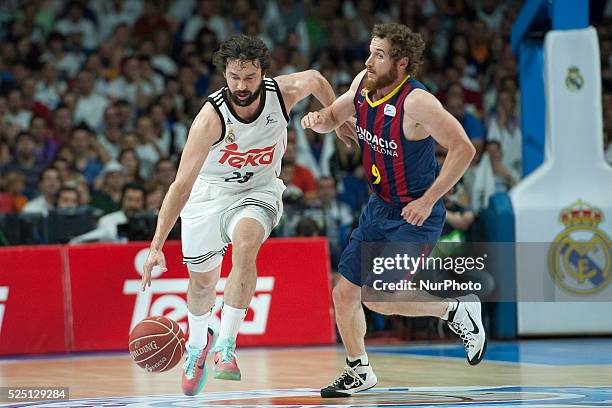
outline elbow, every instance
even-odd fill
[[[321,86],[326,82],[325,78],[323,76],[318,70],[314,69],[309,69],[308,72],[314,81]]]
[[[462,146],[461,150],[462,150],[464,156],[468,162],[472,162],[476,154],[477,150],[473,143],[468,139],[468,140],[463,143]]]

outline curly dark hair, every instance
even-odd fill
[[[269,50],[263,41],[258,38],[241,34],[233,36],[221,44],[218,51],[213,54],[213,63],[220,72],[224,72],[229,61],[237,61],[246,62],[250,61],[261,68],[264,73],[271,67],[271,58]]]
[[[383,39],[388,39],[391,44],[390,56],[396,61],[407,56],[408,60],[407,73],[413,76],[418,71],[418,67],[423,63],[423,52],[425,48],[425,43],[420,33],[413,32],[410,28],[402,24],[390,23],[388,24],[376,24],[373,29],[372,33],[372,37],[377,37]]]

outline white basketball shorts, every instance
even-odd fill
[[[281,179],[275,179],[265,185],[251,188],[247,190],[238,191],[207,183],[198,178],[193,188],[189,199],[181,214],[181,230],[183,261],[191,272],[208,272],[220,265],[228,245],[232,240],[233,231],[239,220],[245,218],[252,218],[260,222],[265,230],[265,240],[269,235],[273,228],[278,225],[283,212],[282,195],[285,187]]]

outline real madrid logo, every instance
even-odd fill
[[[575,92],[580,90],[584,84],[584,79],[580,73],[579,69],[575,66],[568,67],[568,73],[565,80],[566,87],[571,91]]]
[[[554,281],[563,289],[571,293],[584,295],[595,293],[602,290],[609,284],[612,277],[611,269],[612,261],[612,244],[608,236],[596,226],[604,220],[602,211],[589,205],[580,199],[569,207],[562,210],[559,220],[566,226],[565,230],[556,236],[548,254],[549,271]]]
[[[233,129],[229,129],[229,130],[226,135],[225,140],[226,143],[233,143],[235,140],[235,135],[233,131]]]

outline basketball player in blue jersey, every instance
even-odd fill
[[[319,72],[312,70],[269,78],[265,75],[271,64],[270,52],[260,39],[239,34],[223,42],[214,57],[215,64],[227,81],[227,85],[209,96],[191,126],[176,177],[164,199],[142,277],[142,291],[150,285],[153,266],[166,270],[162,248],[170,231],[181,214],[183,263],[187,265],[189,276],[187,299],[189,334],[182,373],[182,390],[187,395],[197,395],[201,390],[207,378],[206,358],[209,351],[213,354],[212,376],[217,379],[241,380],[235,352],[237,335],[254,292],[257,279],[256,258],[261,246],[280,219],[282,212],[282,194],[285,187],[279,176],[287,139],[288,112],[301,100],[313,94],[324,106],[329,106],[335,97],[332,87]],[[224,254],[230,242],[232,243],[232,269],[226,281],[219,336],[209,327]],[[355,129],[346,125],[338,136],[345,139],[355,135]]]
[[[308,113],[302,120],[302,126],[321,133],[332,131],[355,115],[357,132],[364,168],[374,193],[361,214],[359,225],[353,232],[339,263],[340,278],[333,291],[336,320],[348,357],[343,373],[331,384],[321,390],[321,397],[345,397],[375,386],[377,379],[368,360],[364,343],[366,323],[362,306],[361,285],[371,286],[370,280],[362,281],[361,249],[364,242],[436,243],[446,220],[442,196],[457,183],[468,167],[475,153],[475,149],[459,123],[423,85],[412,77],[421,60],[425,44],[419,35],[402,24],[382,24],[374,26],[366,68],[354,80],[348,92],[339,97],[332,105],[317,112]],[[433,316],[446,320],[453,331],[463,340],[469,364],[476,365],[482,360],[486,347],[486,339],[481,317],[481,305],[477,296],[471,295],[456,299],[441,299],[422,291],[415,291],[409,301],[377,302],[363,301],[367,308],[386,315]],[[434,152],[436,141],[449,151],[441,169],[437,163]]]

